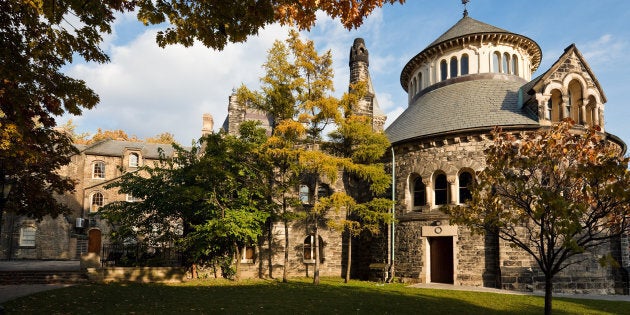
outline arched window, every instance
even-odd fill
[[[100,161],[94,162],[93,169],[92,178],[99,179],[104,179],[105,177],[105,163]]]
[[[470,186],[473,182],[473,177],[471,173],[465,171],[460,174],[458,180],[459,178],[459,203],[462,204],[472,199],[472,195],[470,191]]]
[[[434,197],[435,205],[443,205],[447,204],[448,200],[448,193],[447,189],[448,189],[447,179],[445,174],[439,174],[435,176],[434,189],[435,199]]]
[[[414,77],[412,83],[412,88],[411,92],[414,97],[417,92],[417,78]]]
[[[139,155],[136,153],[130,153],[129,156],[129,167],[133,167],[134,168],[139,166]]]
[[[454,78],[458,76],[458,61],[456,57],[452,57],[450,61],[450,78]]]
[[[103,195],[99,192],[97,192],[93,194],[91,198],[91,203],[90,212],[96,212],[100,209],[99,208],[103,206],[104,200]]]
[[[586,107],[586,122],[589,126],[593,126],[598,125],[596,113],[596,101],[594,97],[593,96],[589,96],[588,101]]]
[[[460,69],[461,75],[465,75],[469,74],[469,58],[467,54],[463,54],[460,61]]]
[[[551,121],[552,121],[556,122],[561,120],[563,116],[562,114],[562,110],[563,110],[560,105],[562,100],[561,93],[559,90],[553,90],[551,93],[550,102],[551,102],[550,106],[551,110]]]
[[[552,117],[552,99],[551,96],[547,102],[545,110],[545,116],[544,118],[551,121]]]
[[[574,80],[569,83],[568,88],[568,94],[571,110],[572,115],[570,116],[576,123],[580,124],[584,124],[584,117],[581,106],[582,104],[582,87],[578,80]]]
[[[421,71],[420,73],[419,71],[417,79],[418,77],[417,84],[418,84],[417,89],[418,92],[422,90],[423,86],[422,79],[423,79]]]
[[[512,57],[511,73],[515,75],[519,75],[518,66],[518,59],[516,54],[515,53]]]
[[[301,203],[304,204],[309,204],[310,202],[310,190],[308,186],[306,185],[300,185],[299,188],[299,198]]]
[[[309,235],[304,239],[303,246],[303,259],[304,263],[315,263],[315,247],[316,249],[315,239],[314,235]],[[325,260],[325,255],[324,248],[325,244],[321,236],[319,236],[319,255],[320,263],[323,263]]]
[[[447,63],[446,60],[442,60],[440,63],[440,69],[441,81],[443,81],[447,79],[448,71],[447,67]]]
[[[500,72],[508,74],[509,72],[510,56],[508,53],[504,53],[503,59],[502,62],[502,71]]]
[[[495,52],[493,55],[492,66],[493,66],[492,71],[496,73],[499,73],[500,71],[500,61],[501,57],[499,52]]]
[[[422,179],[421,177],[417,177],[414,181],[413,188],[413,205],[414,209],[417,208],[421,207],[426,205],[426,187],[424,183],[423,184]]]

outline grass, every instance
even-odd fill
[[[345,285],[341,279],[324,278],[319,286],[312,285],[311,279],[293,279],[288,284],[270,280],[246,280],[238,282],[223,280],[202,280],[176,284],[89,284],[48,291],[10,301],[4,304],[6,314],[224,314],[485,314],[543,314],[544,299],[538,296],[516,295],[412,288],[402,284],[378,284],[371,282],[352,281]],[[629,311],[630,303],[624,302],[556,298],[554,302],[554,314],[623,314]]]

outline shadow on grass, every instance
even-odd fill
[[[44,292],[5,303],[6,313],[84,314],[88,313],[111,314],[131,313],[142,314],[206,313],[215,314],[410,314],[538,314],[543,312],[543,297],[410,288],[401,284],[379,285],[372,282],[362,282],[354,281],[345,286],[340,279],[324,279],[319,286],[311,285],[309,278],[284,283],[273,281],[255,280],[236,283],[225,281],[197,281],[178,284],[91,284]],[[615,313],[627,309],[628,303],[603,301],[569,300],[555,301],[554,310],[556,314],[569,314],[582,313],[597,314]]]

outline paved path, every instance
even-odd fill
[[[413,284],[411,287],[421,288],[464,291],[483,292],[487,292],[503,294],[522,295],[529,295],[544,296],[544,292],[540,291],[530,292],[524,292],[504,290],[492,288],[469,286],[457,286],[448,284],[434,283],[430,283],[428,284]],[[607,295],[585,294],[554,293],[553,297],[580,299],[608,300],[611,301],[625,301],[630,302],[630,295]]]
[[[75,260],[58,261],[50,260],[34,261],[36,260],[12,260],[8,261],[0,261],[0,271],[80,271],[80,262]],[[18,285],[0,285],[0,304],[16,298],[33,294],[38,292],[71,286],[74,284],[22,284]]]

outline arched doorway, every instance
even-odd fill
[[[443,237],[432,237],[428,238],[430,255],[430,282],[435,283],[442,283],[453,284],[454,282],[453,272],[454,268],[453,261],[453,236],[445,236]]]

